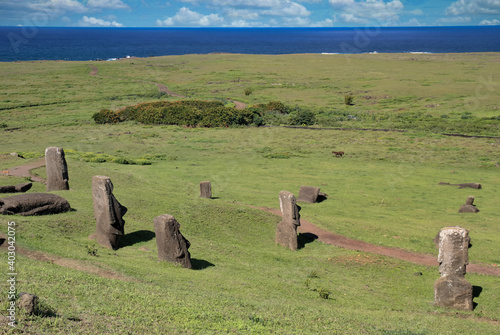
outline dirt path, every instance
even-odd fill
[[[187,96],[181,95],[176,93],[172,91],[166,86],[162,84],[156,82],[140,80],[136,79],[126,79],[129,80],[153,84],[156,85],[160,93],[161,92],[167,94],[171,96],[183,98],[188,98]],[[101,75],[98,76],[98,69],[97,67],[93,65],[88,65],[92,68],[91,69],[90,75],[105,78],[111,78],[113,77],[99,76]],[[235,104],[235,108],[238,109],[242,109],[246,108],[246,104],[243,103],[238,101],[230,100],[231,102]],[[118,79],[122,80],[122,78],[113,78],[114,79]]]
[[[438,266],[437,255],[421,254],[401,249],[376,245],[353,239],[324,230],[316,226],[312,223],[302,218],[300,220],[301,224],[298,228],[299,233],[308,233],[316,235],[318,240],[324,243],[348,249],[381,255],[427,266]],[[471,272],[488,275],[500,276],[500,267],[496,267],[474,264],[467,265],[467,272]],[[259,207],[249,206],[262,210],[281,216],[280,209],[273,209],[265,207]]]
[[[45,184],[45,180],[42,178],[34,175],[29,172],[33,169],[45,166],[45,158],[38,160],[30,163],[9,169],[9,175],[19,177],[24,177],[29,178],[33,181],[38,182]]]

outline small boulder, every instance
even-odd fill
[[[21,293],[20,292],[19,297],[17,304],[19,309],[23,309],[28,315],[32,315],[35,313],[37,304],[38,298],[36,295],[28,293]]]

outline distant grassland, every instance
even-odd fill
[[[367,125],[374,128],[388,128],[400,113],[406,122],[408,113],[464,122],[477,118],[499,116],[499,54],[415,55],[300,55],[266,56],[212,54],[122,60],[114,62],[32,62],[0,63],[1,84],[0,109],[0,166],[3,171],[42,157],[47,146],[62,146],[67,154],[71,190],[55,192],[69,200],[74,211],[55,216],[1,217],[0,229],[5,235],[8,220],[17,222],[17,247],[62,258],[70,268],[18,254],[18,291],[38,294],[41,306],[37,316],[19,315],[19,325],[13,333],[60,334],[273,334],[497,334],[500,327],[500,283],[497,277],[468,273],[465,278],[476,287],[474,312],[451,311],[433,306],[433,283],[439,276],[437,267],[427,267],[380,256],[334,247],[314,240],[295,253],[273,244],[278,217],[247,206],[279,208],[278,193],[285,189],[297,195],[301,185],[318,186],[329,198],[317,204],[301,204],[301,217],[329,231],[363,241],[438,256],[433,239],[441,227],[459,225],[471,231],[470,262],[499,266],[500,224],[500,138],[449,137],[432,131],[432,121],[424,131],[407,128],[405,132],[271,127],[188,128],[179,126],[145,125],[132,121],[115,124],[95,124],[90,117],[102,108],[114,110],[142,102],[180,99],[161,95],[153,82],[162,83],[174,92],[196,99],[238,100],[248,105],[277,101],[314,110],[324,125],[349,128]],[[96,229],[92,210],[91,177],[105,174],[113,180],[115,197],[126,207],[124,247],[116,251],[106,250],[87,238]],[[163,214],[171,214],[181,223],[181,231],[192,244],[190,251],[199,269],[191,271],[157,261],[153,217]],[[475,195],[478,214],[457,214],[468,195]],[[211,180],[214,199],[199,199],[199,181]],[[479,190],[437,185],[440,181],[452,183],[477,182],[484,186]],[[0,186],[21,183],[25,179],[0,176]],[[0,251],[0,273],[7,273],[6,252]],[[326,121],[344,114],[361,116],[355,120]],[[30,192],[45,192],[45,186],[36,182]],[[6,295],[0,292],[0,310],[6,311]],[[345,158],[333,158],[331,150],[346,152]],[[354,105],[346,106],[344,96],[354,95]],[[317,291],[330,291],[329,299],[321,299]],[[116,273],[116,279],[103,278],[102,273]],[[492,126],[485,135],[500,136]],[[91,65],[98,68],[97,76],[90,76]],[[26,159],[10,156],[11,151],[21,153]],[[44,167],[32,172],[44,178]],[[363,122],[363,115],[378,116]]]
[[[192,55],[120,60],[113,62],[61,62],[55,61],[11,63],[0,63],[2,77],[0,103],[3,122],[12,127],[46,124],[76,124],[89,121],[92,114],[102,108],[114,110],[136,103],[166,98],[152,82],[163,84],[175,93],[195,99],[233,99],[251,105],[273,101],[281,101],[290,106],[298,106],[315,110],[321,123],[328,126],[343,127],[363,126],[412,129],[412,123],[423,129],[432,130],[432,122],[461,122],[466,125],[477,118],[493,118],[485,134],[492,135],[499,134],[498,125],[500,121],[500,61],[497,53],[475,54],[429,54],[423,55],[403,54],[323,55],[250,55],[226,54]],[[345,95],[353,95],[355,104],[347,106],[344,101]],[[471,124],[470,132],[479,134],[486,131]],[[92,65],[98,68],[97,76],[89,75]],[[357,116],[355,121],[345,115]],[[252,94],[244,94],[248,88]]]

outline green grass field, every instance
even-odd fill
[[[469,254],[470,262],[495,267],[500,266],[500,194],[500,143],[498,125],[500,85],[498,54],[410,55],[302,55],[266,56],[217,54],[160,57],[103,62],[34,62],[0,63],[1,84],[0,109],[1,170],[37,160],[48,146],[63,146],[68,164],[71,190],[54,192],[68,199],[74,211],[57,215],[33,217],[5,216],[0,221],[0,231],[6,235],[8,221],[16,221],[16,246],[28,251],[16,253],[17,292],[30,292],[40,297],[39,311],[36,316],[17,315],[18,326],[1,328],[9,333],[54,334],[497,334],[500,330],[500,282],[497,277],[468,273],[465,278],[476,288],[475,309],[471,313],[434,307],[433,284],[439,277],[438,269],[323,244],[315,240],[294,253],[273,243],[279,217],[248,206],[279,207],[278,194],[284,189],[297,195],[301,185],[318,186],[329,198],[317,204],[301,204],[301,217],[329,231],[374,244],[437,255],[433,239],[441,227],[459,225],[469,230],[472,244]],[[179,98],[162,96],[150,81],[160,83],[177,93],[198,99],[239,100],[249,105],[278,100],[317,112],[318,124],[310,128],[258,127],[201,128],[144,125],[129,121],[112,125],[96,125],[90,117],[101,108],[116,109],[141,102]],[[95,230],[90,182],[94,175],[107,175],[113,180],[115,197],[126,207],[124,247],[112,252],[87,239]],[[183,235],[190,241],[195,271],[157,261],[153,217],[169,213],[179,221]],[[449,137],[434,129],[439,120],[454,121],[459,129],[468,129],[469,122],[477,126],[466,133],[485,137]],[[479,214],[457,214],[468,195],[474,195]],[[211,180],[214,199],[199,199],[199,181]],[[480,190],[437,185],[441,182],[457,183],[478,182],[484,187]],[[24,182],[23,178],[0,176],[0,186]],[[7,275],[7,250],[1,249],[0,271]],[[139,162],[147,161],[150,165],[112,163],[110,157]],[[8,302],[3,282],[0,304],[5,313]],[[361,131],[353,128],[403,129],[407,131]],[[44,261],[31,255],[39,251],[56,261]],[[345,159],[332,157],[331,150],[346,151]],[[352,107],[344,104],[344,95],[355,96]],[[45,186],[35,183],[31,192],[45,192]],[[98,76],[90,76],[91,65],[98,67]],[[319,297],[319,291],[329,291],[328,300]],[[44,178],[44,167],[32,171]],[[338,117],[345,114],[356,115],[356,120]],[[21,153],[25,159],[10,156],[11,151]],[[407,123],[411,121],[419,125],[414,130]],[[101,164],[97,158],[109,158]]]

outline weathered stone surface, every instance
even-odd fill
[[[200,184],[200,197],[205,198],[211,198],[212,196],[211,186],[211,182],[209,181],[202,181]]]
[[[466,229],[459,227],[447,227],[440,230],[438,235],[439,249],[438,260],[441,277],[435,282],[434,287],[435,302],[437,306],[457,309],[472,310],[473,306],[472,298],[473,298],[472,286],[464,277],[466,273],[466,266],[468,263],[468,250],[470,243],[469,233]]]
[[[438,278],[434,285],[435,299],[435,303],[437,306],[463,310],[473,310],[473,289],[471,284],[463,277],[449,276]]]
[[[127,213],[127,208],[121,205],[116,199],[113,194],[113,185],[109,177],[105,176],[94,176],[92,180],[92,189],[94,216],[96,220],[96,232],[89,237],[95,239],[100,244],[108,248],[115,250],[119,248],[119,240],[124,234],[124,226],[125,222],[122,217]]]
[[[24,309],[27,314],[30,315],[34,314],[36,310],[37,300],[38,302],[38,297],[35,295],[28,293],[19,293],[19,298],[17,304],[19,309]]]
[[[279,195],[281,214],[282,212],[282,219],[280,223],[278,223],[276,233],[276,243],[284,246],[292,250],[297,250],[298,246],[297,231],[297,226],[300,226],[300,219],[299,208],[296,204],[296,199],[294,195],[290,192],[286,191],[281,191]]]
[[[0,198],[0,214],[9,215],[20,215],[25,216],[38,215],[55,214],[69,211],[71,208],[67,200],[57,195],[48,193],[32,193],[28,194],[17,195],[5,198]]]
[[[168,214],[164,214],[154,218],[154,222],[158,254],[158,258],[163,261],[167,261],[180,264],[185,268],[192,269],[190,254],[188,250],[190,243],[180,232],[180,225],[174,217]]]
[[[32,183],[22,183],[22,184],[6,186],[1,186],[0,189],[0,193],[19,193],[28,191],[32,186]]]
[[[69,190],[69,182],[68,171],[63,148],[57,147],[49,147],[45,149],[46,170],[47,174],[46,185],[46,191]]]
[[[459,213],[475,213],[479,212],[479,209],[476,208],[474,204],[473,206],[474,199],[474,196],[469,196],[466,201],[466,204],[460,206]]]
[[[301,186],[299,193],[299,196],[297,200],[298,202],[315,203],[317,200],[320,192],[320,188],[316,187],[305,186]]]

